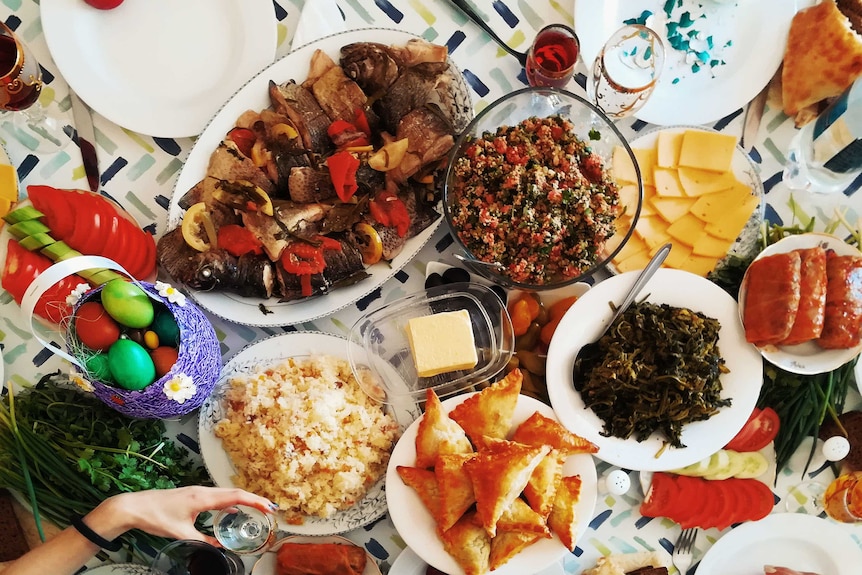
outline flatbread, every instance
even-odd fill
[[[862,74],[862,38],[852,29],[850,21],[838,8],[833,0],[825,0],[816,5],[799,11],[792,20],[785,52],[782,76],[782,96],[784,112],[789,116],[794,116],[801,110],[824,99],[839,95]]]

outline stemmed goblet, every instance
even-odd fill
[[[30,48],[4,23],[0,21],[0,109],[12,113],[12,121],[6,126],[19,141],[31,150],[48,151],[58,151],[70,142],[56,118],[50,118],[39,102],[39,98],[43,85],[41,69]]]
[[[618,29],[607,41],[594,61],[588,83],[588,91],[592,100],[607,116],[616,119],[631,115],[642,107],[652,93],[660,76],[663,67],[665,56],[664,46],[659,36],[651,29],[643,25],[631,24]]]
[[[273,515],[252,507],[241,505],[235,505],[219,511],[213,521],[213,530],[216,538],[224,548],[235,553],[242,554],[262,553],[274,542],[277,531],[277,526]]]

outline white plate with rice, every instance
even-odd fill
[[[291,332],[268,338],[245,347],[226,364],[212,394],[200,408],[199,421],[199,446],[204,463],[215,484],[220,487],[237,487],[237,468],[216,432],[216,425],[229,415],[226,399],[231,379],[238,377],[248,378],[268,367],[275,367],[288,358],[305,361],[315,356],[333,356],[343,360],[346,365],[346,374],[351,372],[346,360],[348,342],[345,338],[317,332]],[[358,502],[346,509],[321,517],[304,514],[301,525],[289,523],[284,513],[280,513],[279,527],[281,531],[303,535],[334,535],[362,527],[381,517],[387,510],[384,488],[387,452],[378,479]],[[312,427],[308,417],[322,418],[330,414],[319,408],[330,404],[323,401],[328,391],[343,387],[334,385],[312,389],[313,400],[305,393],[284,394],[281,399],[286,400],[300,396],[307,401],[298,406],[289,419],[281,412],[258,413],[257,421],[280,415],[280,421],[307,429]],[[369,426],[367,416],[358,413],[356,407],[351,414],[357,417],[344,423],[339,415],[340,424],[331,427],[334,433],[344,433],[343,437],[333,438],[326,454],[340,465],[349,457],[352,462],[360,456],[353,439]],[[280,459],[284,465],[275,468],[275,457],[255,458],[241,464],[243,470],[256,468],[260,477],[272,479],[279,473],[285,474],[277,484],[294,488],[299,482],[292,478],[291,464],[301,465],[309,455],[298,450]],[[326,490],[340,494],[357,485],[357,475],[346,472],[339,475],[340,484],[333,483],[331,473],[326,473],[327,482],[310,482],[305,492],[309,498]],[[289,450],[290,438],[301,437],[307,442],[312,435],[289,429],[283,434],[287,441],[283,444]],[[234,425],[234,430],[251,429],[247,422]],[[377,418],[380,414],[368,412],[368,408],[375,405],[369,400],[363,410]],[[254,399],[264,399],[258,386]],[[367,397],[363,394],[354,401],[364,401]],[[249,490],[268,496],[252,486]],[[312,425],[323,425],[323,418]],[[382,426],[386,420],[375,419]],[[295,492],[290,492],[290,497],[299,497]],[[319,469],[315,461],[313,469]]]

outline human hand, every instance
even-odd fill
[[[125,530],[132,529],[140,529],[156,536],[204,541],[213,545],[220,546],[215,538],[204,534],[196,529],[195,521],[199,514],[206,511],[214,511],[234,505],[247,505],[268,513],[275,511],[277,506],[265,498],[237,488],[220,488],[196,486],[171,489],[159,489],[130,493],[125,493],[111,498],[103,504],[109,507],[112,514],[123,518]]]

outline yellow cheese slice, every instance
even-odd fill
[[[618,262],[615,262],[615,266],[620,273],[637,270],[642,270],[648,263],[650,259],[650,256],[647,249],[643,249]]]
[[[635,227],[635,232],[644,242],[648,248],[653,248],[657,245],[661,245],[669,241],[671,237],[668,233],[668,223],[658,216],[649,216],[645,217],[641,216],[638,220]]]
[[[751,196],[750,189],[746,186],[742,185],[725,190],[706,194],[697,198],[691,209],[691,213],[705,222],[712,223],[720,220],[728,213],[745,204]]]
[[[641,209],[641,216],[646,216],[657,215],[654,209],[652,206],[651,201],[657,194],[656,189],[652,186],[644,186],[644,198],[643,203]]]
[[[12,210],[12,206],[16,203],[8,199],[0,197],[0,218],[4,217],[6,215]],[[5,222],[1,218],[0,221],[0,230]]]
[[[676,169],[655,167],[653,173],[653,177],[655,184],[655,188],[657,195],[665,197],[681,197],[685,196],[678,174]]]
[[[632,218],[635,212],[638,201],[639,188],[636,184],[624,184],[619,187],[619,194],[620,204],[623,209],[622,213]]]
[[[17,178],[15,170],[11,165],[5,164],[0,164],[0,198],[8,200],[10,202],[16,202],[18,198],[18,191]]]
[[[675,168],[678,164],[684,132],[679,132],[661,131],[658,135],[656,144],[657,150],[657,163],[658,167]]]
[[[678,269],[681,269],[700,276],[705,277],[713,270],[718,262],[719,258],[706,256],[696,255],[693,253],[686,258],[686,259]]]
[[[681,197],[681,198],[657,196],[651,199],[652,206],[661,217],[669,223],[672,223],[688,212],[697,199],[693,198]]]
[[[637,180],[634,164],[625,148],[621,146],[617,146],[613,149],[611,162],[612,168],[612,175],[615,180],[621,184],[626,183],[632,183],[636,184]]]
[[[746,200],[735,208],[729,211],[718,220],[713,222],[709,222],[705,227],[706,232],[716,237],[734,241],[750,218],[753,211],[758,203],[758,198],[749,195]]]
[[[614,263],[620,262],[625,259],[634,254],[641,251],[647,251],[648,249],[646,244],[637,234],[633,233],[629,239],[614,259]]]
[[[680,151],[679,167],[688,167],[717,172],[725,172],[730,170],[737,140],[736,136],[716,132],[697,130],[685,130]]]
[[[667,227],[667,233],[678,242],[690,247],[694,246],[699,237],[704,234],[705,223],[690,213],[686,213]]]
[[[680,167],[678,170],[678,176],[682,187],[686,195],[694,197],[727,189],[734,186],[738,181],[732,172],[713,172],[694,168]]]
[[[694,243],[692,247],[692,251],[693,255],[720,258],[726,256],[733,242],[723,238],[718,238],[707,233],[703,233]]]
[[[655,148],[649,148],[645,149],[638,148],[633,149],[640,171],[644,186],[655,186],[654,174],[654,170],[657,160],[657,153]]]
[[[676,269],[680,269],[683,264],[691,254],[691,248],[677,241],[673,241],[673,246],[664,262],[663,267],[667,267]]]

